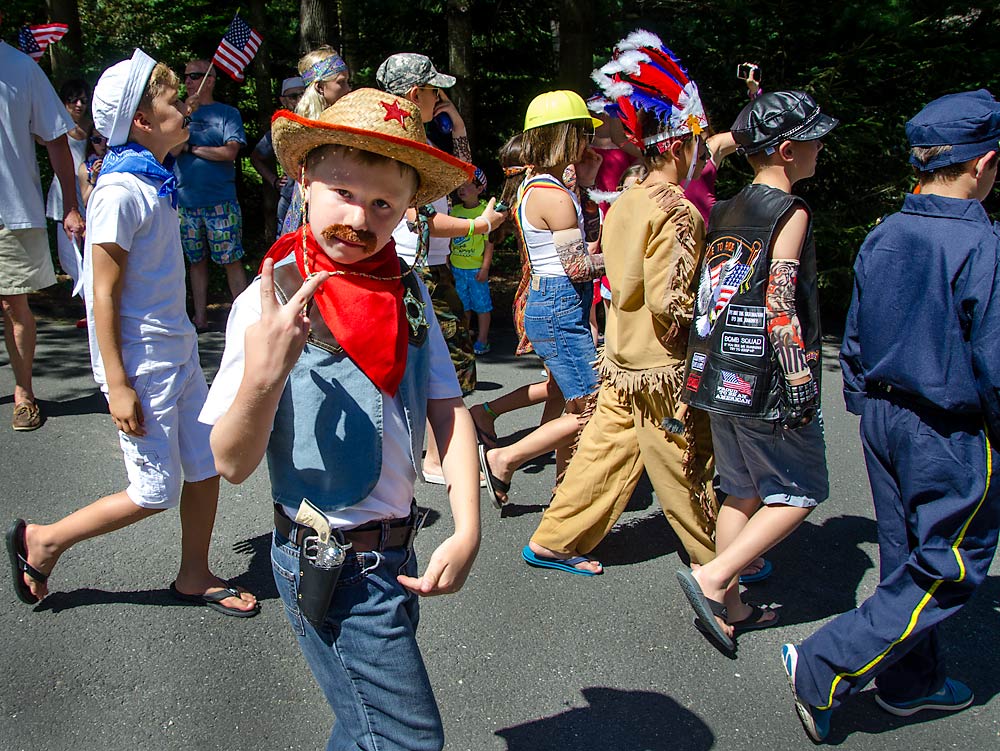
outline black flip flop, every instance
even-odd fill
[[[223,606],[220,602],[230,597],[241,597],[238,589],[227,582],[225,588],[213,593],[203,594],[188,594],[180,592],[176,587],[176,582],[171,582],[169,589],[171,594],[177,601],[193,604],[204,605],[228,616],[243,618],[255,617],[260,611],[259,602],[256,607],[249,610],[244,610]]]
[[[491,434],[482,429],[474,422],[474,427],[478,443],[487,447],[487,449],[492,449],[497,447],[498,442],[498,438],[496,434]]]
[[[765,629],[779,624],[779,616],[776,610],[774,610],[755,605],[750,605],[752,612],[746,618],[736,621],[730,623],[737,635],[745,632]],[[696,618],[694,624],[698,629],[704,632],[705,628],[704,623],[700,618]],[[768,613],[774,613],[775,618],[764,620],[761,619]]]
[[[26,522],[22,519],[16,519],[6,534],[6,546],[12,569],[12,575],[15,592],[19,600],[31,606],[41,601],[33,595],[30,589],[24,581],[22,574],[26,574],[40,583],[47,581],[48,575],[42,573],[28,563],[25,536]]]
[[[486,487],[491,497],[493,504],[498,510],[503,508],[507,501],[501,500],[498,494],[500,492],[507,494],[510,489],[510,483],[502,481],[493,474],[489,465],[487,458],[487,447],[481,443],[478,447],[478,451],[481,470],[485,479]]]
[[[735,652],[735,644],[718,623],[716,616],[728,621],[726,607],[721,603],[707,598],[689,569],[681,569],[675,573],[682,590],[692,608],[705,627],[703,633],[728,652]]]

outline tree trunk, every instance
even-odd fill
[[[346,63],[352,75],[358,70],[362,62],[360,51],[360,42],[358,34],[358,28],[357,5],[355,0],[337,0],[336,5],[337,11],[339,46],[338,50]]]
[[[470,0],[447,0],[448,46],[449,50],[448,73],[459,79],[450,94],[466,125],[470,144],[475,143],[475,104],[472,62],[472,24],[470,10]]]
[[[46,0],[49,20],[53,22],[66,23],[69,28],[65,36],[56,43],[50,45],[48,49],[52,68],[52,80],[58,83],[69,79],[82,77],[80,68],[83,58],[83,46],[79,10],[76,0]]]
[[[561,17],[559,27],[559,69],[558,82],[561,87],[575,91],[585,98],[591,93],[593,86],[589,78],[593,68],[593,31],[596,17],[594,0],[561,0]]]
[[[301,55],[321,45],[330,44],[334,41],[334,33],[336,29],[336,24],[333,16],[336,11],[336,5],[325,0],[300,0],[300,36],[299,45]]]
[[[266,134],[270,128],[270,117],[275,108],[275,97],[270,72],[270,46],[267,36],[262,34],[262,42],[252,64],[252,70],[255,87],[257,110],[257,122],[260,134]],[[276,191],[270,186],[262,185],[262,202],[264,213],[264,231],[267,238],[276,237],[276,213],[278,197]],[[249,14],[251,26],[256,29],[266,29],[268,25],[265,0],[249,0]]]

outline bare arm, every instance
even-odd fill
[[[188,146],[188,152],[195,156],[209,161],[226,162],[235,161],[239,153],[242,144],[236,141],[231,141],[221,146]]]
[[[461,237],[468,234],[470,219],[456,217],[440,212],[429,218],[430,234],[434,237],[446,238]],[[474,234],[485,234],[498,227],[506,220],[508,214],[504,212],[497,212],[494,208],[496,200],[491,198],[483,213],[473,220]],[[407,220],[414,221],[410,217],[411,208],[407,213]]]
[[[724,159],[736,152],[737,145],[731,132],[727,131],[710,136],[707,141],[707,145],[709,149],[713,163],[718,167],[721,165]]]
[[[76,188],[75,173],[72,154],[69,148],[67,136],[65,134],[45,144],[53,170],[60,184],[63,198],[63,229],[70,238],[85,234],[85,223],[79,211]]]
[[[275,157],[267,158],[255,149],[250,156],[250,160],[251,164],[261,177],[264,183],[279,191],[280,188],[278,182],[280,178],[277,173]]]
[[[493,243],[487,240],[485,244],[482,265],[476,275],[476,280],[480,282],[484,282],[488,280],[494,249]]]
[[[245,363],[242,381],[230,409],[216,422],[211,434],[211,444],[218,472],[233,484],[240,484],[256,469],[264,455],[270,435],[270,430],[287,377],[304,347],[311,323],[303,310],[315,291],[330,275],[324,271],[308,279],[286,305],[281,305],[275,297],[273,279],[273,261],[267,260],[262,268],[260,290],[262,311],[260,320],[248,328],[245,335]]]
[[[126,250],[114,243],[93,244],[91,249],[93,269],[93,305],[95,331],[104,368],[108,393],[109,407],[114,424],[121,431],[133,436],[144,436],[144,417],[138,397],[126,373],[123,360],[121,342],[120,305],[128,254]]]
[[[480,545],[480,500],[479,475],[475,434],[472,419],[460,396],[449,399],[432,399],[428,401],[428,419],[437,438],[444,474],[448,479],[449,500],[455,523],[455,532],[434,551],[423,575],[417,578],[402,576],[397,577],[402,585],[419,595],[426,596],[456,592],[462,587],[470,571]]]

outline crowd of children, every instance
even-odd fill
[[[821,346],[813,210],[791,190],[815,174],[823,140],[838,124],[804,91],[758,91],[758,76],[747,76],[751,99],[728,132],[712,136],[697,86],[657,36],[638,30],[616,44],[613,57],[593,74],[601,93],[587,102],[569,90],[542,93],[528,105],[523,131],[504,148],[505,196],[524,267],[515,313],[520,351],[535,351],[548,379],[467,410],[462,398],[475,388],[474,356],[490,350],[492,240],[508,219],[506,206],[485,198],[487,179],[473,164],[463,122],[443,90],[456,83],[420,54],[394,54],[378,68],[379,89],[350,89],[343,60],[327,47],[302,58],[299,108],[276,113],[270,136],[276,161],[295,182],[292,211],[254,280],[232,305],[221,367],[209,391],[200,367],[196,331],[187,316],[172,152],[187,142],[189,117],[175,74],[140,51],[105,71],[92,94],[95,128],[77,172],[88,224],[82,275],[93,370],[119,434],[129,486],[51,524],[12,523],[6,540],[17,597],[29,605],[44,599],[57,559],[72,545],[180,506],[182,556],[171,595],[235,617],[252,617],[260,610],[253,595],[212,574],[207,561],[221,477],[240,484],[267,458],[275,518],[271,558],[275,582],[300,648],[337,718],[327,748],[441,749],[443,727],[416,638],[420,597],[456,592],[467,578],[480,544],[480,482],[498,507],[505,505],[514,471],[535,455],[557,451],[557,487],[522,556],[529,565],[589,576],[605,571],[589,554],[616,523],[644,470],[691,564],[676,573],[701,634],[732,655],[740,633],[777,625],[776,611],[744,600],[739,586],[768,576],[773,566],[762,558],[829,496],[820,396]],[[921,190],[871,233],[857,257],[853,298],[841,355],[848,408],[858,414],[879,527],[881,582],[872,598],[781,653],[801,721],[813,741],[827,737],[833,707],[874,679],[878,706],[895,715],[966,708],[973,692],[946,672],[936,627],[965,604],[986,575],[997,544],[1000,504],[990,481],[1000,420],[996,350],[999,234],[980,204],[993,188],[1000,159],[1000,104],[984,89],[934,100],[906,125]],[[412,545],[425,516],[411,499],[417,476],[446,485],[455,527],[419,573]],[[734,149],[749,160],[754,180],[731,198],[715,202],[713,185],[691,188]],[[497,439],[495,419],[508,411],[546,401],[540,427],[509,446]],[[430,144],[424,125],[445,113],[452,124],[455,156]],[[603,348],[590,327],[595,291],[607,302]],[[585,200],[603,203],[600,239],[589,238]],[[469,353],[472,313],[478,333]]]

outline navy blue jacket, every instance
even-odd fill
[[[956,414],[982,414],[994,439],[1000,439],[1000,227],[992,225],[980,201],[948,198],[934,195],[907,194],[901,211],[886,218],[868,235],[856,259],[854,290],[840,357],[844,379],[844,393],[848,410],[860,415],[867,392],[882,384]]]

